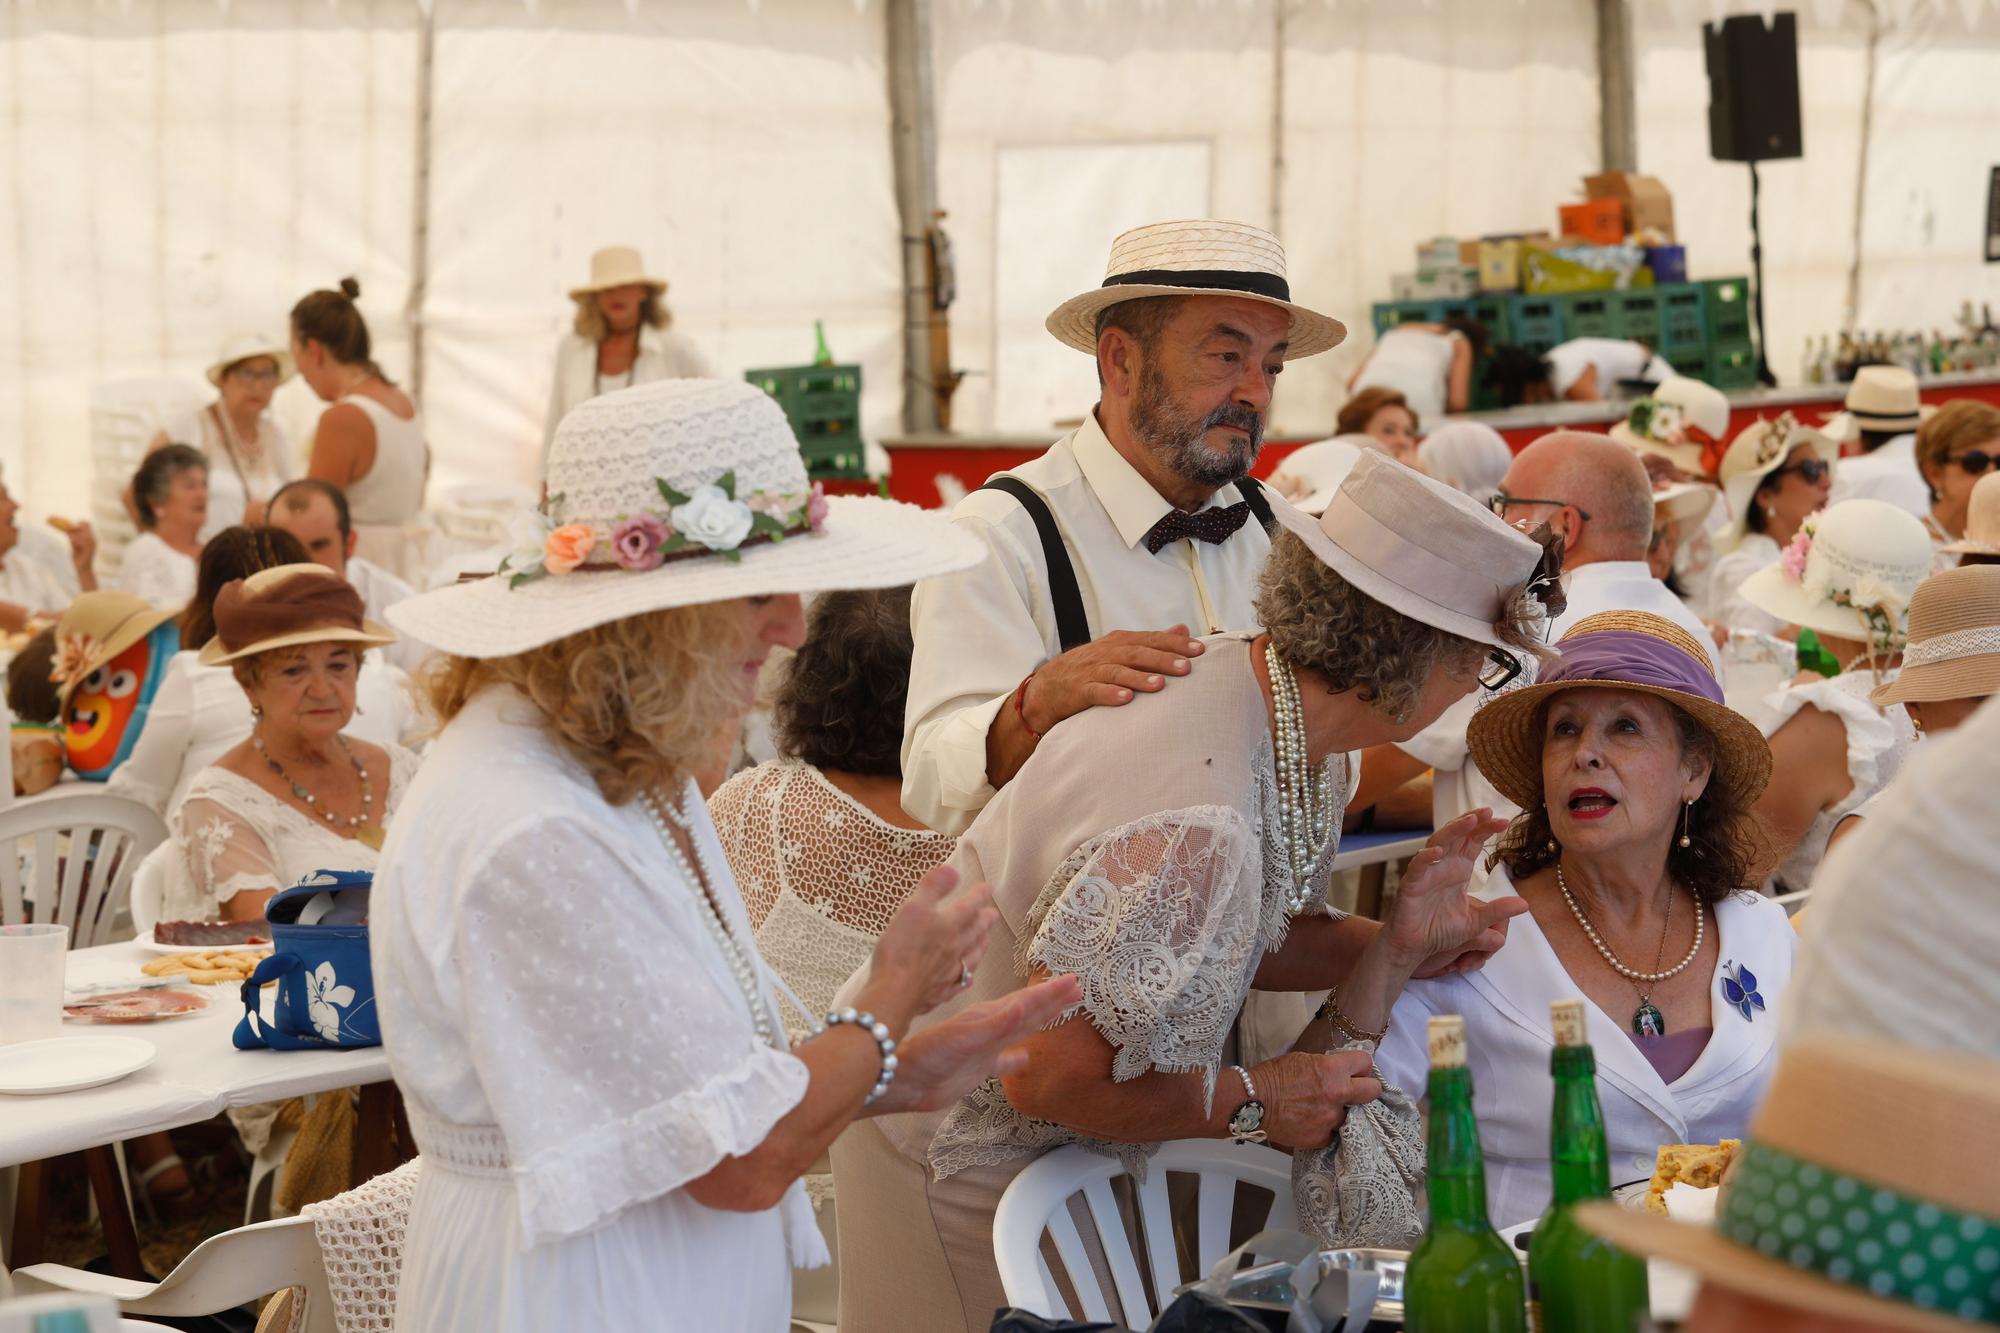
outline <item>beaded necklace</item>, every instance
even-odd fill
[[[339,829],[343,823],[355,838],[379,850],[383,842],[382,830],[371,824],[372,786],[365,764],[353,751],[344,735],[336,734],[335,739],[360,778],[361,810],[358,815],[343,819],[317,800],[316,795],[299,783],[267,750],[259,728],[253,728],[251,743],[277,777],[289,785],[294,795],[322,817],[332,827]]]
[[[1266,664],[1271,682],[1275,727],[1274,748],[1281,847],[1291,887],[1286,899],[1288,912],[1297,914],[1311,897],[1310,876],[1335,825],[1333,785],[1324,764],[1315,769],[1310,761],[1303,715],[1303,706],[1295,671],[1284,662],[1273,645],[1267,641]]]
[[[715,883],[706,854],[686,814],[651,790],[643,794],[640,800],[670,856],[694,890],[704,924],[724,956],[733,977],[750,1010],[759,1044],[773,1045],[773,1023],[762,1000],[754,954],[733,934],[720,914],[708,887]],[[672,835],[669,821],[686,835],[701,874]]]

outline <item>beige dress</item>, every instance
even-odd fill
[[[1281,848],[1269,715],[1243,635],[1216,635],[1183,681],[1123,707],[1092,709],[1060,724],[962,837],[951,862],[967,879],[991,881],[1002,918],[964,996],[939,1009],[927,1022],[1022,987],[1031,968],[1078,975],[1084,987],[1080,1010],[1115,1049],[1114,1077],[1123,1081],[1152,1071],[1201,1073],[1209,1092],[1229,1059],[1228,1036],[1262,957],[1282,944],[1289,925],[1289,874]],[[841,1256],[841,1328],[985,1331],[1004,1299],[993,1257],[991,1223],[1000,1195],[1029,1160],[1056,1146],[1074,1143],[1135,1159],[1146,1146],[1104,1144],[1016,1112],[992,1080],[945,1113],[885,1117],[860,1123],[834,1145]],[[1337,835],[1318,854],[1304,912],[1322,912]],[[1352,782],[1346,755],[1330,758],[1341,805]]]

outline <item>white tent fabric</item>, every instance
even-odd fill
[[[723,373],[808,359],[813,319],[824,318],[835,355],[865,367],[864,429],[876,437],[897,429],[901,385],[901,284],[881,6],[795,0],[437,0],[429,117],[418,99],[423,9],[413,0],[37,0],[5,6],[0,21],[0,101],[9,123],[0,180],[0,446],[7,484],[37,512],[83,512],[95,482],[86,464],[91,386],[109,381],[196,377],[224,336],[243,328],[278,331],[303,292],[355,274],[385,368],[404,379],[420,320],[435,484],[532,477],[555,341],[571,317],[565,294],[599,244],[632,242],[666,278],[676,323]],[[1287,369],[1273,430],[1323,432],[1370,337],[1368,311],[1426,236],[1544,228],[1599,157],[1595,21],[1592,0],[933,0],[939,197],[958,251],[953,359],[976,372],[954,404],[959,429],[1045,431],[1092,400],[1090,364],[1045,339],[1036,312],[1056,295],[1096,283],[1113,230],[1168,208],[1278,223],[1299,297],[1348,321],[1349,345]],[[2000,106],[1987,93],[2000,42],[2000,5],[1949,0],[1884,0],[1872,107],[1857,323],[1865,328],[1944,327],[1962,300],[2000,304],[2000,268],[1980,264],[1987,171],[2000,156]],[[1851,265],[1869,9],[1856,1],[1799,4],[1806,159],[1762,168],[1771,364],[1794,378],[1806,338],[1841,326]],[[1766,4],[1635,0],[1640,168],[1667,180],[1697,277],[1747,271],[1748,170],[1708,160],[1700,22]],[[302,446],[319,407],[298,383],[281,393],[278,415]],[[1284,4],[1283,105],[1274,105],[1279,4]],[[419,204],[428,207],[424,265],[413,262]],[[421,136],[430,145],[428,190],[417,187]]]

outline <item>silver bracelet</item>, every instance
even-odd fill
[[[899,1062],[896,1052],[897,1044],[888,1027],[869,1012],[862,1012],[850,1007],[825,1015],[824,1026],[828,1029],[841,1024],[852,1024],[860,1027],[875,1039],[881,1058],[881,1071],[872,1089],[864,1101],[864,1106],[872,1103],[884,1093],[894,1080]]]

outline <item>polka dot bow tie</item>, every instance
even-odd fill
[[[1240,500],[1235,504],[1203,510],[1192,514],[1172,509],[1150,528],[1143,538],[1144,543],[1150,553],[1157,553],[1171,542],[1185,538],[1216,544],[1224,542],[1241,528],[1249,515],[1249,504]]]

